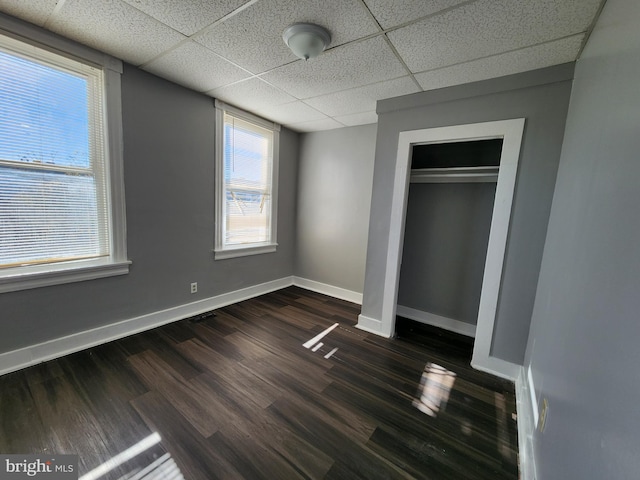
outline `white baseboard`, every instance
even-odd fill
[[[527,381],[527,386],[530,398],[530,403],[532,414],[533,422],[534,426],[538,424],[539,416],[539,409],[538,405],[533,377],[531,366],[529,366],[526,371],[527,375],[526,377]]]
[[[360,314],[358,317],[358,322],[355,328],[374,334],[388,338],[392,337],[394,332],[387,331],[387,329],[383,328],[382,321]]]
[[[362,293],[356,292],[320,282],[300,277],[294,276],[293,279],[293,284],[302,288],[312,291],[330,296],[344,300],[361,305],[363,296]]]
[[[419,322],[434,326],[470,337],[475,337],[476,330],[476,326],[445,317],[414,309],[405,306],[397,305],[396,314]],[[514,382],[518,377],[521,366],[498,358],[489,356],[482,362],[478,362],[476,357],[472,360],[471,365],[476,369]]]
[[[89,348],[160,326],[169,323],[213,310],[293,285],[293,277],[290,276],[190,303],[129,319],[108,325],[80,332],[74,334],[16,350],[0,354],[0,375]]]
[[[536,480],[536,475],[535,458],[533,442],[533,435],[535,431],[536,424],[533,420],[531,398],[529,381],[527,373],[524,367],[521,367],[515,383],[516,391],[517,420],[518,434],[519,467],[521,480]]]
[[[471,366],[475,369],[488,373],[501,378],[515,382],[518,378],[521,366],[495,357],[489,356],[480,362],[474,356],[471,361]]]
[[[473,338],[475,337],[476,330],[476,326],[470,324],[446,317],[415,309],[401,305],[397,305],[396,315],[407,318],[418,322],[437,327]]]

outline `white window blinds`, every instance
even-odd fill
[[[0,268],[5,268],[110,256],[109,215],[104,145],[103,78],[102,70],[0,35]]]
[[[273,149],[274,132],[225,112],[224,116],[223,191],[222,247],[267,244],[272,241],[272,195]]]

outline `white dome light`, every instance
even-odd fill
[[[283,33],[283,40],[296,56],[302,59],[308,60],[317,56],[324,51],[331,41],[331,37],[329,31],[322,27],[314,24],[304,23],[298,23],[287,27]]]

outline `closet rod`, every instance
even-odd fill
[[[497,182],[499,167],[452,167],[450,168],[411,169],[410,183],[486,183]]]

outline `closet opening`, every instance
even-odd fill
[[[396,309],[397,315],[475,338],[481,293],[503,143],[503,138],[486,139],[412,145],[410,156],[410,175]]]

